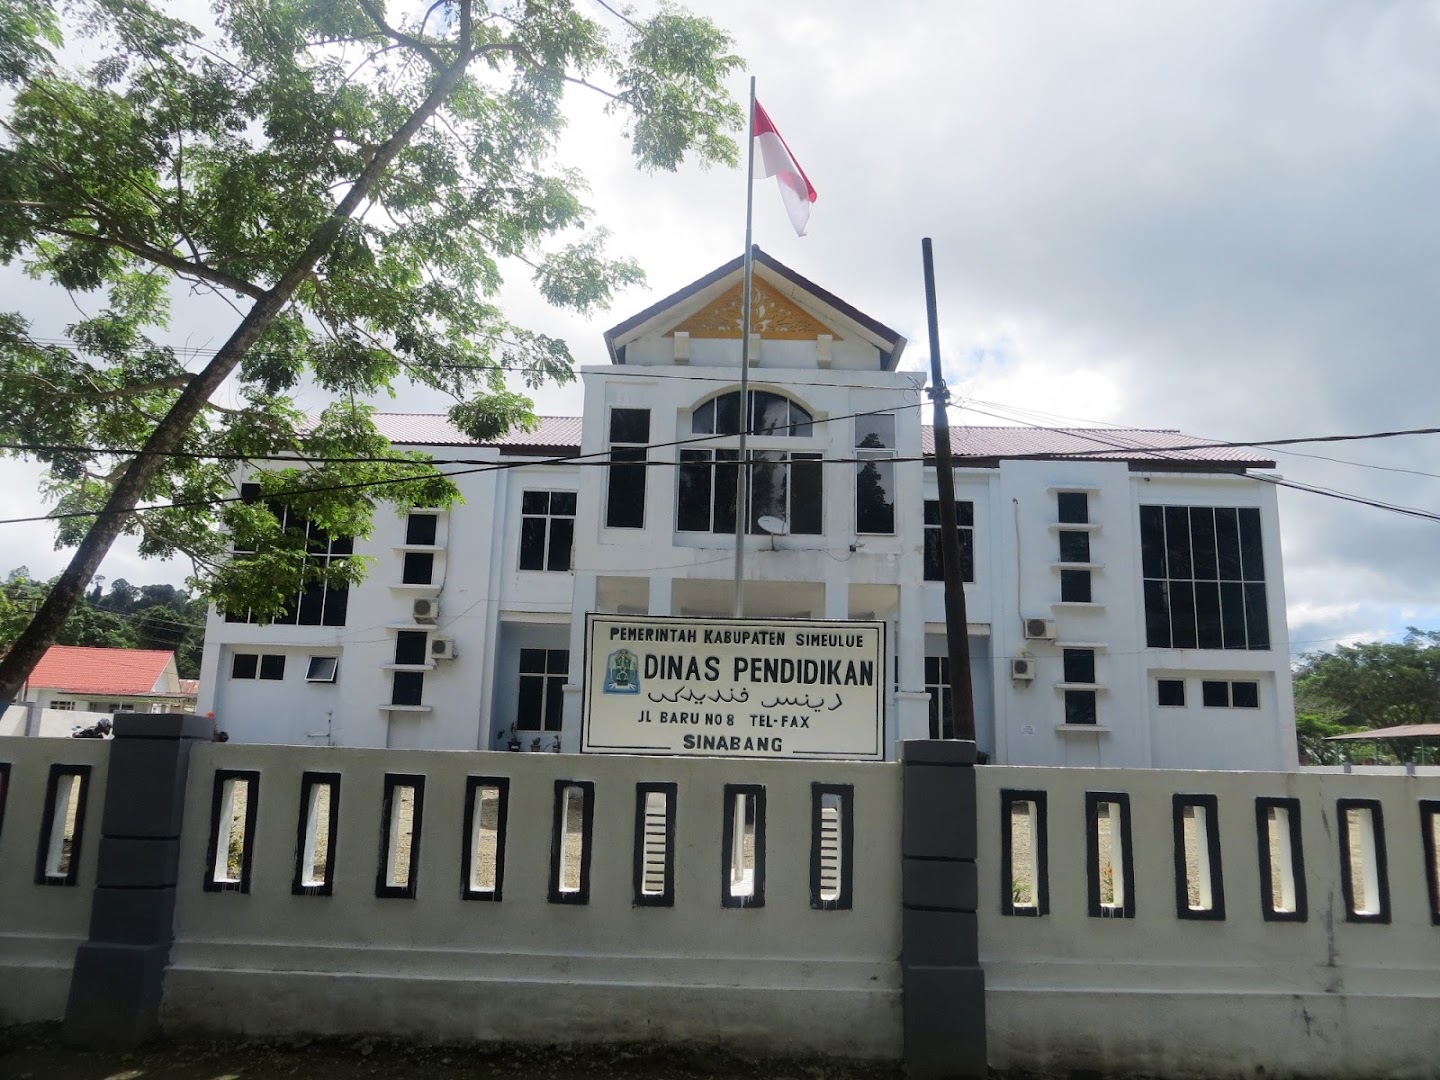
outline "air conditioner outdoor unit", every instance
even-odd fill
[[[454,639],[435,637],[429,641],[430,656],[433,660],[452,660],[456,656]]]
[[[1027,655],[1020,655],[1011,659],[1011,678],[1016,681],[1032,681],[1036,678],[1035,661]]]
[[[439,601],[431,598],[415,598],[412,605],[412,618],[418,622],[432,623],[437,620],[439,612]]]
[[[1057,635],[1056,625],[1054,621],[1041,618],[1025,618],[1024,623],[1024,635],[1027,640],[1053,640]]]

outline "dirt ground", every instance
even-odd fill
[[[235,1039],[156,1044],[131,1052],[78,1050],[62,1047],[57,1025],[36,1025],[0,1030],[0,1077],[4,1080],[334,1080],[371,1077],[392,1080],[511,1080],[534,1077],[546,1080],[761,1080],[899,1080],[904,1075],[898,1064],[815,1059],[747,1059],[708,1049],[625,1045],[581,1048],[542,1048],[500,1044],[429,1046],[366,1038],[260,1041]]]

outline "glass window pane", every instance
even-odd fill
[[[1191,542],[1194,565],[1194,577],[1199,580],[1214,580],[1218,579],[1215,521],[1215,510],[1210,507],[1191,507],[1190,512]]]
[[[974,506],[973,502],[967,501],[957,501],[956,505],[958,524],[962,527],[974,527]]]
[[[733,534],[735,530],[739,474],[736,451],[718,450],[715,454],[716,462],[714,473],[714,509],[713,532],[720,534]]]
[[[434,554],[430,552],[405,552],[403,562],[402,583],[409,584],[430,584],[433,580]]]
[[[546,651],[546,671],[551,674],[568,675],[568,661],[569,653],[568,649],[551,649]]]
[[[322,583],[312,582],[304,586],[300,595],[297,616],[299,624],[312,626],[321,624],[325,588]]]
[[[1079,523],[1088,523],[1088,493],[1082,492],[1062,492],[1057,494],[1057,520],[1062,523],[1074,524]]]
[[[276,681],[283,680],[285,668],[285,656],[281,654],[268,654],[260,656],[259,671],[259,679],[268,680]]]
[[[700,435],[714,434],[716,407],[715,400],[706,402],[692,411],[691,434]]]
[[[1090,570],[1061,570],[1061,602],[1086,603],[1093,603],[1092,592],[1092,579]]]
[[[1091,683],[1095,682],[1095,654],[1093,650],[1083,649],[1064,649],[1063,654],[1063,662],[1064,682]]]
[[[715,426],[714,435],[737,435],[740,428],[740,400],[738,391],[732,391],[715,399]]]
[[[764,434],[786,436],[790,436],[790,402],[785,397],[766,391],[754,391],[753,395],[753,431],[758,434]]]
[[[544,673],[546,669],[546,650],[534,648],[521,648],[519,659],[519,671],[530,673]]]
[[[762,451],[751,453],[750,489],[749,494],[751,511],[748,524],[751,534],[764,534],[764,530],[758,525],[758,517],[769,516],[788,522],[788,465],[784,452]]]
[[[1213,581],[1197,581],[1194,585],[1196,608],[1198,640],[1199,647],[1205,649],[1223,649],[1222,623],[1220,606],[1219,585]]]
[[[614,449],[611,453],[612,463],[608,470],[607,510],[606,525],[613,528],[643,528],[647,467],[643,464],[624,464],[624,462],[641,462],[645,460],[646,451],[642,449],[630,450]]]
[[[1192,564],[1190,556],[1189,529],[1189,516],[1187,507],[1165,507],[1168,576],[1172,579],[1190,579],[1192,575]]]
[[[1159,679],[1158,684],[1158,704],[1162,706],[1185,706],[1184,681],[1177,679]]]
[[[923,578],[928,581],[944,581],[941,530],[937,527],[924,528]]]
[[[1168,583],[1164,581],[1145,581],[1143,585],[1146,626],[1147,647],[1158,648],[1170,648],[1172,640],[1168,594]]]
[[[710,528],[712,468],[710,464],[711,456],[709,451],[681,450],[677,492],[677,530],[707,532]]]
[[[610,443],[644,444],[649,442],[650,410],[633,408],[613,408],[611,412]]]
[[[1270,636],[1268,622],[1268,611],[1265,587],[1264,583],[1248,583],[1243,586],[1245,595],[1246,624],[1249,650],[1266,650],[1270,648]]]
[[[563,725],[563,688],[566,678],[551,676],[546,681],[546,685],[543,724],[543,729],[548,732],[557,732],[561,730]]]
[[[550,492],[550,511],[553,516],[574,516],[576,512],[577,493],[572,491]]]
[[[544,569],[545,555],[546,518],[522,518],[520,537],[520,552],[519,569],[536,571]]]
[[[393,673],[392,696],[391,704],[400,705],[422,705],[424,672],[397,671]]]
[[[1162,508],[1158,506],[1140,506],[1140,515],[1142,574],[1145,578],[1157,579],[1166,577],[1165,556],[1164,517]]]
[[[345,626],[348,604],[348,586],[333,586],[327,586],[322,617],[322,624],[326,626]]]
[[[1202,685],[1202,704],[1207,707],[1229,707],[1229,682],[1217,680],[1203,680]]]
[[[812,414],[791,401],[790,408],[791,436],[799,438],[808,438],[812,436]]]
[[[522,513],[529,515],[543,515],[549,512],[550,493],[545,491],[525,491],[522,495]]]
[[[519,679],[516,726],[519,731],[540,731],[543,724],[544,677],[536,675],[521,675]]]
[[[1238,515],[1235,508],[1217,507],[1215,511],[1218,575],[1221,580],[1241,580],[1241,562],[1239,536]]]
[[[803,535],[820,535],[823,531],[823,463],[820,455],[796,455],[791,466],[791,533]]]
[[[867,449],[892,449],[896,447],[895,420],[894,414],[869,414],[855,417],[856,428],[855,447]]]
[[[1236,681],[1231,684],[1232,702],[1233,707],[1240,708],[1259,708],[1258,683],[1247,681]]]
[[[1259,510],[1254,508],[1240,508],[1238,512],[1240,544],[1244,581],[1265,581],[1265,576],[1263,561],[1261,534],[1261,526]]]
[[[1093,725],[1097,723],[1097,692],[1092,690],[1066,690],[1065,695],[1065,723],[1070,724],[1088,724]]]
[[[1246,649],[1246,633],[1243,588],[1239,582],[1224,581],[1219,585],[1220,596],[1222,631],[1222,647],[1226,649]]]
[[[895,522],[893,499],[894,483],[893,477],[894,464],[892,459],[887,457],[869,460],[857,466],[856,506],[857,510],[857,532],[869,534],[894,534]]]
[[[938,500],[924,500],[923,523],[928,526],[939,526],[940,522],[940,505]]]
[[[573,518],[552,518],[550,522],[549,548],[545,568],[550,571],[568,571],[571,567],[571,555],[573,539],[574,522]]]
[[[396,640],[395,663],[404,665],[411,664],[422,664],[428,662],[427,649],[428,633],[423,631],[403,631],[397,631]]]
[[[257,654],[238,653],[233,655],[231,677],[235,679],[253,679],[257,678],[259,658]]]
[[[1170,581],[1169,586],[1169,596],[1171,612],[1171,623],[1174,648],[1197,648],[1197,635],[1195,609],[1194,584],[1188,581]]]
[[[431,514],[410,514],[407,523],[406,543],[414,545],[435,545],[437,535],[437,515]]]
[[[1088,533],[1082,532],[1059,532],[1059,561],[1069,563],[1086,563],[1090,561],[1090,538]]]

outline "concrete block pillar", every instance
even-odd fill
[[[987,1077],[984,975],[978,957],[975,743],[955,740],[913,740],[902,743],[902,971],[906,1075],[917,1080]]]
[[[98,868],[88,940],[77,949],[63,1029],[66,1041],[89,1046],[134,1046],[157,1032],[164,975],[173,938],[173,915],[190,748],[213,738],[214,720],[196,715],[119,713],[115,716],[98,855]]]

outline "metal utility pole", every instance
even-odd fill
[[[968,645],[968,620],[964,592],[947,409],[949,392],[941,373],[937,308],[931,238],[922,238],[922,248],[930,349],[931,385],[929,392],[934,404],[933,426],[940,511],[947,641],[955,738],[974,742],[976,737],[972,682]]]
[[[755,105],[755,79],[752,75],[749,90],[749,123],[746,180],[747,186],[745,244],[743,260],[740,377],[740,405],[735,543],[733,612],[736,618],[744,617],[744,574],[745,540],[748,529],[749,488],[749,471],[747,437],[751,414],[748,384],[749,376],[753,265],[752,246]]]

